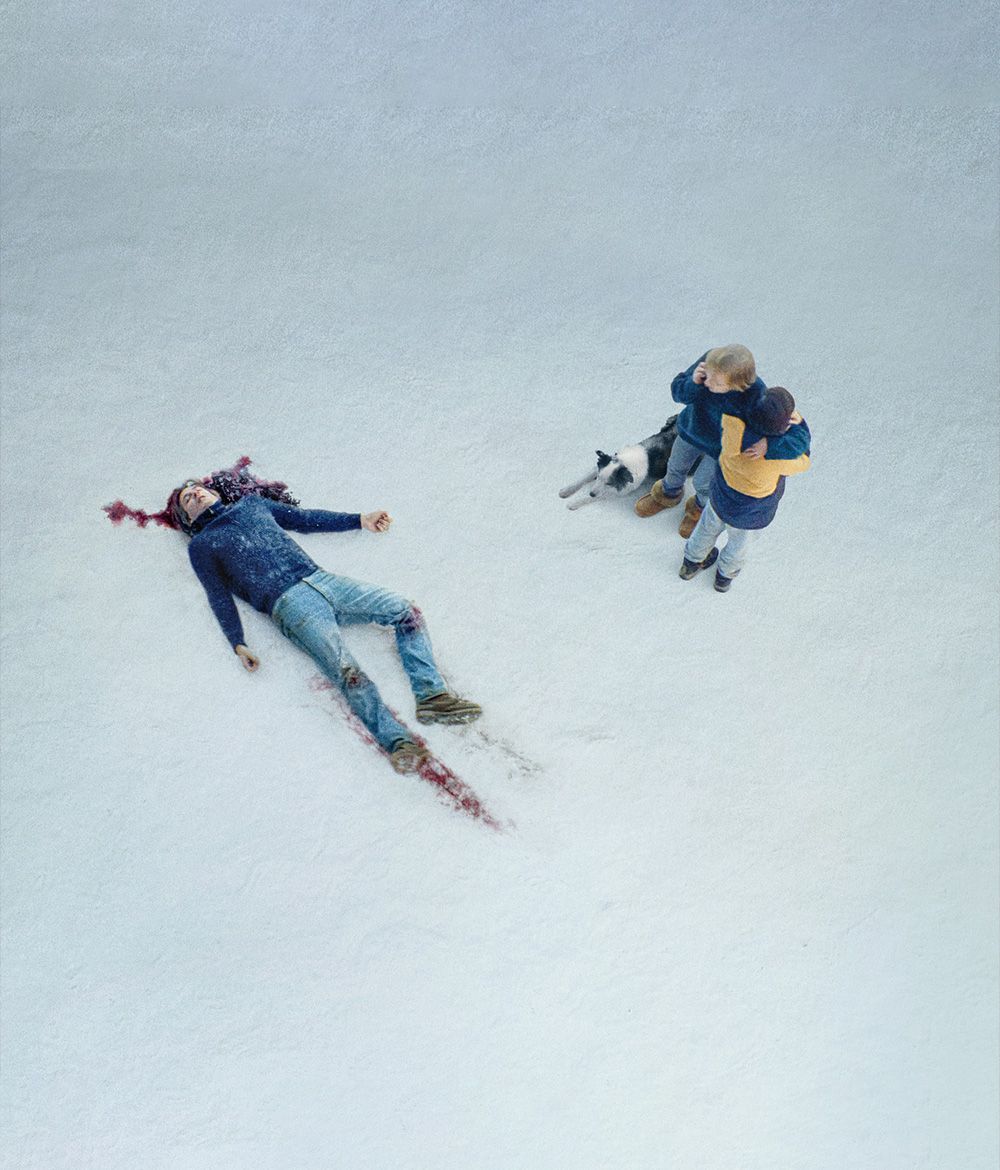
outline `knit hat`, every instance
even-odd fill
[[[220,496],[222,503],[228,504],[249,495],[259,495],[297,507],[300,502],[292,496],[285,482],[263,480],[247,470],[252,461],[249,457],[243,456],[231,467],[214,472],[204,477],[186,480],[171,493],[164,508],[157,512],[149,513],[142,509],[133,509],[119,500],[102,508],[116,526],[125,518],[130,518],[143,528],[152,520],[158,525],[191,534],[191,525],[186,512],[180,505],[179,498],[181,490],[190,483],[200,483]]]
[[[790,392],[783,387],[777,386],[770,388],[765,392],[760,401],[748,414],[748,421],[751,428],[760,434],[774,436],[782,434],[788,429],[795,407],[795,401]]]

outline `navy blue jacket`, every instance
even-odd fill
[[[329,532],[361,529],[361,515],[298,508],[253,494],[228,505],[217,503],[197,517],[189,547],[190,562],[204,588],[211,607],[227,639],[234,648],[244,642],[243,627],[232,595],[237,596],[268,615],[281,594],[319,568],[302,548],[282,531]]]

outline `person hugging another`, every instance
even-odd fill
[[[752,533],[771,524],[783,493],[786,477],[806,471],[810,465],[809,448],[811,439],[807,424],[796,411],[794,398],[786,388],[772,386],[749,411],[747,420],[725,412],[721,418],[722,441],[719,462],[710,488],[709,499],[686,544],[679,576],[686,581],[718,561],[714,589],[726,593],[743,566]],[[803,453],[790,458],[761,457],[760,447],[772,448],[788,440]],[[729,533],[721,554],[714,545],[724,529]]]
[[[684,406],[677,420],[677,433],[664,478],[653,484],[651,491],[637,501],[635,511],[641,517],[651,517],[682,502],[686,477],[691,474],[695,494],[688,499],[679,527],[680,536],[686,538],[691,535],[709,498],[722,443],[721,419],[725,413],[746,419],[762,400],[767,386],[757,375],[754,356],[745,345],[731,344],[710,350],[686,370],[678,374],[671,383],[671,398]],[[798,435],[790,434],[767,445],[759,434],[748,435],[746,452],[751,458],[792,459],[807,450]]]

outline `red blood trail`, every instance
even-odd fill
[[[472,788],[447,766],[432,756],[421,764],[416,773],[426,782],[434,786],[438,791],[452,806],[497,831],[502,831],[502,826],[483,805]],[[351,729],[366,743],[375,748],[383,755],[387,755],[370,732],[346,704],[346,700],[331,681],[319,675],[310,679],[310,687],[315,691],[328,691],[334,696],[342,710]],[[414,742],[426,748],[426,743],[421,737],[413,735]],[[393,715],[399,720],[397,713],[393,711]]]

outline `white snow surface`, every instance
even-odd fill
[[[993,5],[722,3],[225,3],[28,5],[7,5],[3,106],[3,1166],[23,1170],[986,1170],[996,1163],[998,798],[997,121]],[[322,566],[394,588],[421,604],[448,680],[487,709],[476,729],[430,728],[426,739],[507,826],[500,834],[444,806],[425,782],[396,776],[311,683],[316,671],[261,614],[242,612],[263,669],[249,677],[225,646],[176,533],[109,524],[100,507],[115,499],[156,510],[179,479],[228,465],[244,453],[316,508],[392,511],[392,531],[302,538]],[[749,344],[764,380],[791,388],[814,433],[814,467],[794,481],[730,595],[680,578],[676,513],[640,521],[625,498],[570,513],[555,493],[606,451],[651,433],[672,413],[669,379],[711,345]],[[412,701],[387,631],[352,630],[348,640],[393,706],[412,717]]]

